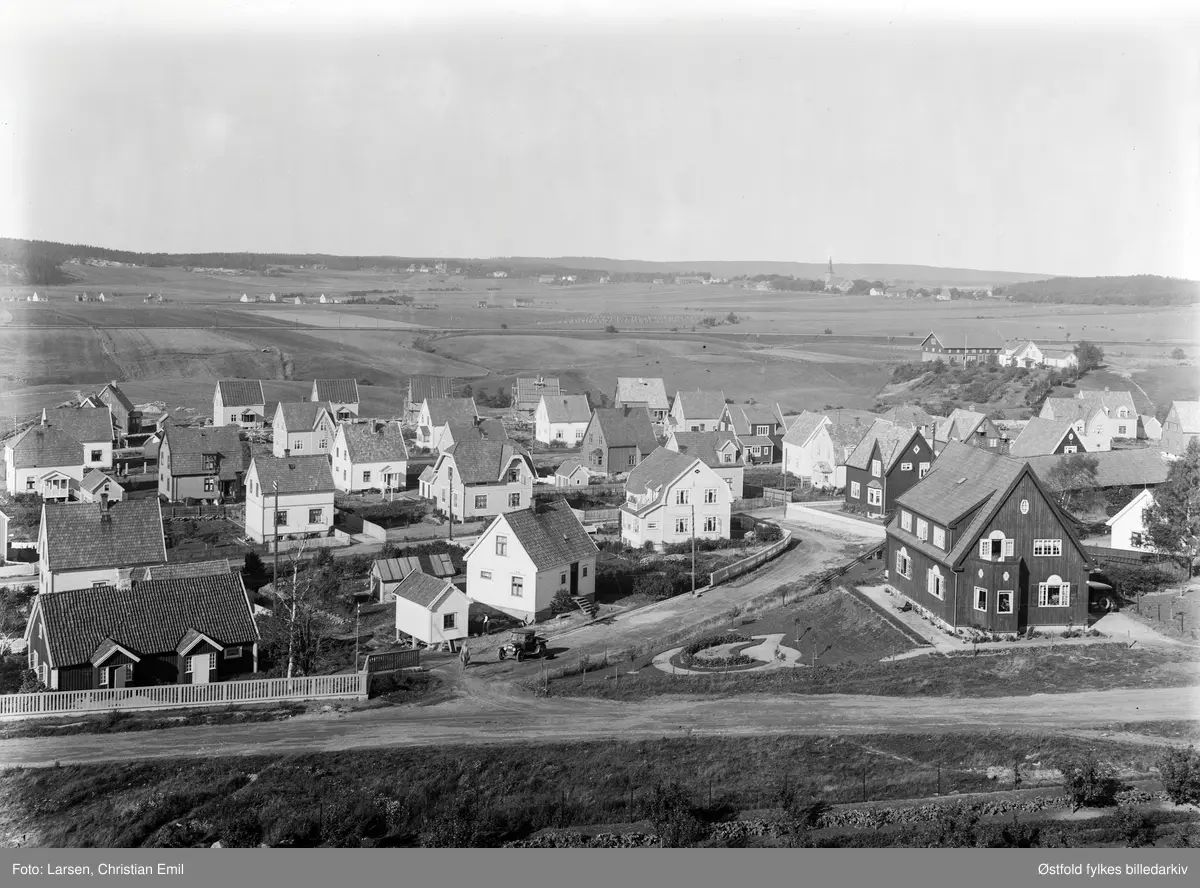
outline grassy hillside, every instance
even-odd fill
[[[1136,275],[1119,277],[1057,277],[1046,280],[1017,283],[1003,287],[1003,293],[1015,301],[1028,302],[1143,305],[1189,305],[1200,301],[1200,282],[1150,275]]]

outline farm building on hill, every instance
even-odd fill
[[[929,333],[921,343],[922,361],[943,361],[949,364],[987,363],[998,363],[1006,344],[1002,337],[996,332],[984,329],[980,329],[967,332],[937,331]]]

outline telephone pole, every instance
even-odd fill
[[[691,523],[692,545],[691,593],[693,598],[696,596],[696,542],[695,519],[695,512],[694,503],[691,504]]]
[[[279,498],[278,481],[273,481],[274,497],[274,509],[273,522],[272,526],[274,539],[274,558],[273,581],[273,588],[278,596],[279,543],[278,522],[278,512]]]

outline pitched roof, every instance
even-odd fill
[[[517,377],[514,384],[517,395],[515,399],[516,403],[529,403],[536,404],[543,395],[556,395],[561,394],[560,381],[558,377]]]
[[[35,606],[42,612],[51,661],[57,668],[88,663],[102,647],[118,646],[141,655],[173,652],[189,633],[201,633],[224,646],[253,644],[259,638],[240,573],[132,583],[128,589],[106,586],[40,595]]]
[[[783,443],[804,446],[822,426],[831,426],[832,422],[823,414],[810,411],[805,411],[794,419],[783,437]]]
[[[514,457],[525,461],[530,471],[536,475],[536,470],[529,454],[523,447],[512,442],[477,439],[468,439],[454,443],[445,450],[442,457],[453,457],[461,479],[465,483],[494,483],[501,480]]]
[[[445,599],[455,591],[456,587],[446,579],[435,578],[420,571],[413,571],[407,575],[394,591],[396,596],[415,603],[427,609],[432,610],[441,605]]]
[[[667,410],[669,406],[669,401],[666,393],[664,381],[661,377],[618,377],[614,402],[639,404],[644,403],[651,409]]]
[[[966,441],[987,418],[985,414],[956,407],[945,419],[938,423],[935,432],[935,439],[939,442],[947,442],[955,440]]]
[[[674,451],[698,459],[713,468],[721,467],[726,468],[743,465],[737,446],[738,440],[733,432],[720,430],[707,432],[674,432],[673,437],[678,449]],[[730,442],[735,444],[735,461],[731,463],[722,462],[718,456],[718,450]]]
[[[969,348],[990,348],[1003,349],[1007,343],[997,331],[982,327],[959,330],[933,330],[929,335],[935,336],[944,348],[964,349]]]
[[[868,427],[858,422],[849,422],[841,423],[833,421],[828,430],[835,447],[835,456],[839,465],[843,465],[860,442]]]
[[[1071,420],[1047,419],[1035,417],[1030,419],[1020,433],[1010,444],[1008,454],[1013,457],[1026,457],[1053,454],[1063,439],[1074,428]]]
[[[1172,411],[1180,424],[1182,432],[1186,434],[1200,434],[1200,401],[1187,401],[1177,400],[1172,402]]]
[[[1094,404],[1102,408],[1110,415],[1115,415],[1116,410],[1120,407],[1125,407],[1131,417],[1137,414],[1136,406],[1131,392],[1127,391],[1117,391],[1081,390],[1077,392],[1076,399],[1085,402]]]
[[[885,473],[891,470],[897,460],[905,451],[906,446],[918,432],[912,426],[900,425],[880,419],[876,419],[845,462],[847,466],[864,470],[868,469],[875,444],[879,444],[881,461]]]
[[[685,418],[690,417],[700,419],[718,419],[726,406],[724,391],[715,391],[695,390],[695,391],[679,391],[676,396],[676,402]]]
[[[410,377],[408,383],[409,398],[412,403],[419,404],[429,398],[453,398],[454,379],[445,377],[419,375]]]
[[[96,395],[97,399],[103,397],[106,392],[112,392],[111,397],[116,400],[119,405],[127,411],[135,411],[135,406],[121,390],[116,382],[110,382],[103,387]]]
[[[37,468],[59,466],[78,466],[84,463],[83,445],[71,435],[56,427],[47,427],[38,425],[29,428],[7,443],[13,450],[13,468]]]
[[[1139,492],[1123,507],[1105,522],[1107,526],[1113,526],[1120,520],[1124,518],[1127,514],[1136,509],[1143,510],[1153,505],[1154,501],[1152,492],[1148,489],[1144,489]]]
[[[340,427],[345,439],[348,452],[352,461],[359,463],[374,463],[407,460],[408,452],[399,423],[395,422],[380,423],[367,422],[365,423],[343,423]]]
[[[659,447],[648,409],[641,407],[624,407],[622,408],[596,408],[593,413],[593,421],[598,423],[608,447],[618,447],[635,446],[641,449],[644,455]]]
[[[119,570],[120,579],[129,581],[166,580],[211,576],[218,576],[236,572],[228,559],[216,559],[206,561],[150,565]]]
[[[85,471],[84,477],[80,483],[80,488],[94,493],[98,489],[106,483],[112,483],[122,487],[117,481],[99,470],[90,468]]]
[[[232,380],[220,380],[217,384],[222,403],[227,407],[232,406],[251,406],[265,404],[265,400],[261,380],[250,380],[234,379]]]
[[[46,535],[47,568],[53,571],[99,568],[123,567],[143,563],[161,563],[167,561],[160,505],[158,499],[139,499],[110,502],[107,508],[89,503],[47,503],[42,506]]]
[[[43,426],[61,429],[76,440],[84,444],[103,442],[111,442],[113,438],[113,420],[111,410],[107,405],[101,408],[54,408],[45,410]]]
[[[257,473],[258,482],[265,495],[273,495],[277,483],[279,494],[333,491],[334,485],[329,458],[324,455],[293,456],[280,458],[267,455],[255,455],[251,463],[251,469]]]
[[[431,482],[435,479],[436,474],[432,465],[425,467],[419,477],[419,481],[426,482]]]
[[[217,455],[217,470],[221,480],[234,480],[248,468],[248,453],[239,436],[238,427],[234,425],[214,427],[184,427],[168,425],[162,438],[168,445],[171,475],[198,475],[209,474],[205,468],[205,455]]]
[[[289,431],[301,430],[306,431],[312,430],[316,426],[319,416],[323,413],[328,413],[327,405],[317,402],[305,401],[303,402],[279,402],[278,410],[282,415],[284,422],[284,428]]]
[[[580,458],[574,457],[566,460],[556,468],[555,475],[569,476],[581,468],[587,469],[584,463]]]
[[[902,425],[906,424],[919,428],[923,426],[933,427],[935,418],[918,405],[902,404],[893,407],[882,414],[880,418]]]
[[[1157,446],[1132,449],[1090,452],[1086,456],[1097,461],[1097,471],[1096,486],[1101,488],[1123,486],[1157,485],[1166,481],[1170,463],[1165,457],[1164,452]],[[1068,457],[1060,455],[1047,455],[1025,458],[1041,480],[1045,481],[1049,473],[1060,460]]]
[[[538,570],[548,569],[595,556],[599,550],[594,542],[570,508],[565,502],[556,502],[537,508],[506,513],[503,518]]]
[[[418,571],[433,577],[452,577],[457,573],[449,554],[442,554],[410,556],[386,559],[379,559],[374,562],[374,570],[378,572],[383,582],[396,582],[402,580],[411,573]]]
[[[473,398],[427,398],[426,402],[431,423],[434,427],[456,423],[472,424],[479,415]]]
[[[314,382],[315,396],[313,400],[321,402],[331,402],[344,404],[349,403],[358,403],[360,400],[358,382],[354,379],[316,379]]]
[[[660,447],[644,459],[628,473],[625,487],[626,492],[636,494],[654,493],[660,499],[666,485],[678,477],[700,458],[694,455],[674,452]]]
[[[541,400],[545,403],[549,422],[554,423],[586,423],[590,420],[591,408],[586,395],[559,395],[543,395]]]
[[[1049,397],[1043,402],[1042,414],[1049,414],[1048,418],[1073,422],[1079,419],[1088,419],[1100,408],[1093,403],[1073,398]]]
[[[734,429],[739,436],[747,436],[753,434],[757,425],[767,425],[773,434],[776,426],[780,421],[774,410],[769,405],[757,404],[738,405],[734,404],[726,404]]]

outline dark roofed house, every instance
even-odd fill
[[[117,584],[120,568],[163,563],[167,560],[160,504],[156,498],[111,502],[102,499],[100,503],[48,503],[43,506],[38,540],[40,593],[48,594],[77,589],[86,589],[98,584]]]
[[[933,450],[924,436],[914,427],[876,419],[846,461],[846,482],[845,500],[848,509],[865,512],[868,516],[881,517],[890,514],[894,507],[896,499],[926,475],[934,461]]]
[[[918,405],[908,404],[901,404],[893,407],[879,416],[881,418],[899,425],[908,425],[918,429],[927,439],[933,439],[938,418],[933,416]]]
[[[1036,418],[1030,419],[1018,435],[1013,439],[1008,448],[1008,455],[1021,458],[1055,454],[1068,454],[1087,451],[1072,421]]]
[[[922,612],[954,631],[978,626],[989,632],[1016,633],[1032,628],[1059,630],[1087,625],[1089,560],[1068,517],[1062,512],[1028,463],[954,441],[947,446],[925,478],[896,499],[896,511],[887,528],[888,583]]]
[[[84,402],[83,406],[100,407],[106,406],[110,409],[117,440],[122,442],[127,435],[141,434],[142,414],[122,391],[115,380],[107,384],[98,392],[91,396]]]
[[[188,683],[201,684],[247,676],[256,672],[259,635],[240,574],[231,572],[220,575],[134,582],[122,588],[107,584],[36,597],[26,632],[29,664],[52,691],[91,690]]]
[[[593,411],[592,417],[584,433],[582,445],[582,456],[590,470],[606,474],[615,475],[629,471],[660,446],[653,425],[648,409],[643,407],[624,407],[620,408],[598,408]]]
[[[433,466],[434,476],[429,487],[437,509],[460,521],[484,518],[528,507],[532,500],[533,480],[536,476],[536,469],[529,453],[517,443],[506,440],[490,440],[466,438],[448,447],[439,455]]]
[[[256,454],[252,459],[246,478],[245,528],[249,536],[257,542],[273,540],[276,535],[284,537],[323,537],[331,534],[333,528],[335,488],[329,457],[325,455],[278,457]]]
[[[310,401],[326,404],[337,421],[346,421],[360,413],[360,396],[358,382],[353,379],[315,379],[311,390]]]
[[[513,407],[520,411],[534,411],[544,395],[553,396],[562,394],[559,377],[545,377],[540,375],[536,377],[518,377],[513,381],[512,394]]]
[[[73,487],[83,480],[85,469],[84,447],[75,437],[56,427],[36,425],[5,441],[6,477],[6,489],[9,495],[36,494],[48,501],[66,501]]]
[[[454,396],[454,378],[423,375],[411,376],[407,384],[404,411],[404,422],[407,427],[416,427],[423,403],[427,398],[448,399]]]
[[[219,380],[214,391],[213,425],[217,427],[232,424],[245,428],[260,428],[270,422],[273,412],[268,413],[261,381],[243,379]]]
[[[241,497],[249,459],[248,445],[240,439],[239,426],[231,424],[219,427],[183,427],[171,425],[167,427],[159,445],[159,472],[158,493],[169,501],[178,502],[192,499],[206,502],[233,501]]]
[[[948,364],[989,363],[997,364],[1007,342],[994,330],[981,327],[977,329],[959,330],[942,330],[929,333],[921,343],[922,361],[935,361],[940,360]]]

